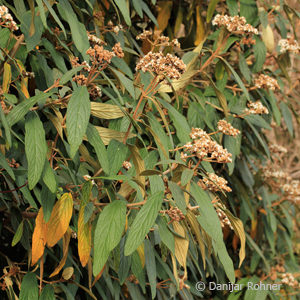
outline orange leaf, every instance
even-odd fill
[[[85,205],[80,208],[78,219],[78,252],[80,260],[81,263],[84,268],[88,262],[90,256],[91,246],[91,226],[90,222],[84,224],[84,215]]]
[[[32,260],[31,265],[33,265],[37,263],[37,262],[41,257],[43,255],[46,242],[47,229],[47,225],[44,220],[43,211],[42,207],[41,207],[36,218],[35,225],[35,227],[32,238]]]
[[[203,22],[201,16],[201,9],[199,4],[196,8],[196,25],[197,23],[196,32],[196,37],[197,37],[194,43],[197,47],[203,40],[205,36],[205,30]]]
[[[68,229],[64,236],[63,237],[63,257],[60,262],[59,264],[52,273],[49,277],[51,278],[52,277],[58,274],[61,270],[65,264],[68,256],[68,251],[71,235],[71,231],[69,227]]]
[[[100,279],[105,269],[106,265],[105,264],[100,272],[95,278],[92,284],[92,288],[94,286],[96,282]]]
[[[173,1],[162,1],[158,3],[158,11],[157,22],[159,26],[158,28],[156,27],[155,26],[155,31],[157,35],[164,31],[168,24],[171,14],[172,7],[173,5]]]
[[[65,193],[56,203],[53,208],[50,218],[47,225],[49,229],[47,235],[47,246],[52,247],[63,237],[67,230],[72,216],[73,202],[72,195],[69,193]]]

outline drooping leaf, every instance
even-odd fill
[[[61,270],[65,264],[68,256],[69,245],[71,237],[71,230],[69,227],[68,229],[64,235],[63,238],[63,256],[59,263],[59,264],[55,269],[49,276],[50,278],[58,274]],[[50,219],[49,224],[51,220],[52,219]]]
[[[42,290],[42,292],[40,296],[40,299],[47,300],[54,300],[56,299],[54,291],[54,289],[51,284],[47,284]]]
[[[143,241],[146,235],[149,231],[151,227],[154,223],[161,205],[163,198],[163,192],[157,192],[149,197],[135,218],[129,230],[128,237],[125,244],[124,252],[126,256],[127,256],[133,253]]]
[[[21,288],[20,293],[19,300],[37,300],[39,299],[38,286],[37,279],[35,274],[31,272],[29,272],[24,276],[21,284]]]
[[[94,250],[93,273],[96,277],[103,267],[107,260],[111,251],[117,246],[120,241],[125,227],[126,217],[126,206],[125,202],[116,200],[115,201],[106,206],[100,215],[96,225],[94,237]]]
[[[127,25],[130,26],[131,26],[131,24],[130,11],[128,6],[125,0],[114,0],[118,7],[119,7],[120,11],[122,14]]]
[[[122,112],[118,106],[104,103],[92,102],[91,103],[91,114],[96,117],[103,119],[115,119],[119,118],[124,117],[124,113]]]
[[[39,180],[42,174],[45,162],[47,150],[46,142],[45,137],[45,132],[42,123],[38,117],[35,113],[31,113],[26,119],[25,126],[25,151],[28,164],[28,181],[29,189],[33,189]]]
[[[91,110],[91,106],[89,98],[89,94],[87,90],[86,86],[79,86],[74,91],[70,100],[68,104],[66,122],[67,131],[68,137],[68,141],[71,146],[71,156],[73,157],[78,149],[86,132],[87,127]]]
[[[53,208],[50,218],[47,224],[47,227],[52,230],[48,230],[47,235],[47,246],[52,247],[63,237],[67,230],[72,216],[73,206],[73,199],[71,193],[65,193],[56,203]]]
[[[84,205],[80,207],[78,219],[78,253],[82,266],[85,267],[90,257],[91,245],[91,224],[87,222],[84,222],[84,214],[86,205]]]

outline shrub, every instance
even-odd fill
[[[286,148],[272,140],[270,131],[281,130],[281,140],[291,140],[297,130],[296,107],[293,88],[299,83],[291,63],[300,49],[295,38],[299,13],[285,3],[252,1],[142,1],[136,0],[94,1],[20,1],[0,1],[0,53],[1,99],[0,163],[1,235],[2,297],[26,299],[83,299],[156,298],[201,299],[207,297],[238,299],[296,297],[298,264],[295,232],[300,186],[285,167],[288,155]],[[229,295],[229,291],[202,289],[199,282],[236,283],[244,286]],[[266,284],[281,283],[280,290],[246,290],[247,283],[255,284],[260,281]]]

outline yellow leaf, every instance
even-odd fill
[[[11,76],[12,76],[11,72],[11,68],[10,63],[9,65],[6,61],[4,64],[4,66],[3,81],[2,85],[2,89],[4,93],[7,93],[9,89],[11,81]]]
[[[105,145],[108,145],[111,139],[115,139],[121,142],[123,142],[126,132],[121,132],[107,128],[98,126],[95,126],[102,140]],[[130,133],[128,137],[129,138],[131,138],[135,136],[135,134]]]
[[[272,53],[275,48],[275,44],[273,31],[270,25],[268,23],[267,27],[262,26],[262,39],[269,53]]]
[[[91,114],[96,117],[104,119],[116,119],[124,116],[124,114],[118,106],[104,103],[92,102],[91,103]]]
[[[27,99],[28,98],[30,97],[27,87],[28,83],[28,78],[23,76],[24,75],[21,75],[21,90]],[[25,68],[20,60],[17,59],[15,60],[19,68],[19,70],[20,74],[23,74],[21,73],[26,72]]]
[[[197,5],[196,10],[196,26],[197,24],[196,31],[196,40],[194,42],[195,46],[199,45],[204,39],[205,37],[205,30],[204,25],[202,20],[201,15],[200,5]]]
[[[138,254],[140,258],[142,265],[143,269],[145,265],[145,257],[144,248],[144,244],[142,243],[137,249]]]
[[[172,7],[173,5],[173,1],[162,1],[158,3],[158,11],[157,22],[159,26],[158,28],[156,27],[155,26],[155,31],[159,34],[164,31],[168,24],[171,14]]]
[[[53,208],[50,218],[47,224],[49,229],[47,236],[47,246],[52,247],[63,237],[67,230],[72,216],[73,202],[72,195],[69,193],[65,193],[56,203]]]
[[[68,251],[71,235],[71,230],[69,227],[68,229],[64,235],[63,238],[63,257],[60,262],[59,264],[52,273],[49,277],[51,278],[52,277],[58,274],[65,264],[68,256]],[[50,223],[50,220],[49,221]]]
[[[177,236],[174,236],[175,242],[175,256],[180,265],[186,269],[186,263],[189,241],[186,239],[181,238]],[[180,235],[181,236],[186,236],[186,234],[185,230],[181,224],[179,222],[175,221],[171,224],[173,224],[174,231]]]
[[[43,255],[46,242],[47,230],[47,225],[45,222],[43,214],[43,208],[41,207],[36,218],[35,223],[35,227],[32,238],[32,260],[31,265],[33,265],[37,263],[37,262],[41,257]]]
[[[85,206],[87,205],[83,205],[80,209],[79,211],[78,222],[78,252],[80,260],[81,263],[84,268],[88,262],[90,256],[91,246],[91,225],[89,221],[88,223],[84,224],[84,214]]]

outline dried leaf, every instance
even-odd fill
[[[122,117],[124,117],[124,114],[118,106],[116,105],[107,104],[105,103],[91,102],[91,114],[96,117],[104,119],[116,119]]]
[[[72,267],[69,267],[65,268],[62,274],[62,278],[66,280],[69,280],[72,276],[74,272],[74,268]]]
[[[201,6],[199,5],[197,5],[196,10],[196,41],[195,39],[194,43],[196,46],[198,45],[204,40],[205,36],[205,30],[202,18],[201,17]]]
[[[145,265],[145,255],[144,244],[141,244],[137,249],[138,254],[140,258],[142,265],[143,269]]]
[[[47,225],[44,220],[43,209],[42,207],[41,207],[36,218],[35,223],[35,227],[32,238],[32,260],[31,265],[33,265],[37,263],[37,262],[41,257],[43,255],[46,242],[47,232]]]
[[[174,236],[175,240],[175,256],[180,265],[184,267],[186,270],[186,263],[189,241],[186,239],[181,238],[176,235]],[[174,220],[173,225],[174,231],[180,235],[181,236],[186,236],[186,233],[184,228],[179,222],[175,221]]]
[[[108,145],[111,140],[114,139],[119,140],[117,141],[123,142],[123,140],[126,134],[126,132],[121,132],[103,127],[95,126],[102,140],[105,145]],[[131,138],[135,136],[135,134],[130,133],[128,137],[129,138]]]
[[[63,237],[67,230],[72,216],[73,202],[72,195],[69,193],[65,193],[56,203],[53,208],[49,221],[47,224],[48,228],[52,228],[50,229],[47,235],[47,246],[52,247]]]

